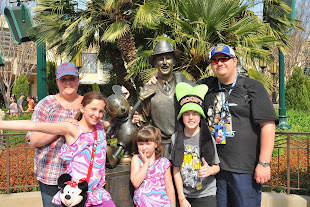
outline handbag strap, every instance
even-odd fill
[[[96,126],[94,126],[94,136],[95,134],[94,142],[92,150],[92,156],[91,154],[90,164],[88,170],[87,176],[86,180],[88,184],[90,177],[90,175],[92,170],[94,159],[96,152],[97,142],[97,138],[98,138]]]

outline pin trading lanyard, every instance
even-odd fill
[[[231,88],[228,93],[228,95],[230,95],[232,91],[234,86],[235,86],[237,80],[238,74],[239,73],[237,73],[233,82],[231,86]],[[222,107],[223,110],[224,103],[227,101],[227,97],[226,96],[224,100],[223,95],[224,93],[221,91],[221,95]],[[221,83],[220,83],[218,79],[218,86],[220,90],[222,89]],[[221,117],[222,119],[222,114]]]
[[[91,154],[90,164],[88,170],[87,176],[86,180],[88,184],[90,177],[90,175],[92,170],[95,154],[96,154],[97,140],[98,135],[97,134],[97,130],[95,126],[94,127],[94,136],[95,134],[94,142],[92,150],[92,156]]]

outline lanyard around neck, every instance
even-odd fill
[[[97,141],[97,136],[98,138],[96,126],[94,126],[94,136],[95,134],[94,142],[92,150],[92,156],[91,154],[90,164],[88,170],[86,181],[89,182],[90,176],[92,170],[94,159],[96,153]]]
[[[239,73],[237,73],[233,82],[231,86],[231,88],[228,93],[230,94],[228,95],[230,95],[232,91],[234,86],[235,86],[237,80],[238,74]],[[222,86],[220,82],[219,81],[218,79],[218,86],[221,91],[222,87]]]
[[[232,91],[234,86],[235,86],[237,80],[238,74],[239,73],[237,73],[233,82],[231,86],[231,88],[228,93],[228,95],[230,95]],[[225,97],[225,101],[223,97],[223,92],[221,92],[221,98],[222,104],[223,106],[226,101],[227,97]],[[220,82],[219,81],[218,79],[218,86],[220,90],[222,90],[222,86]]]

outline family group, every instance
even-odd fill
[[[217,45],[211,51],[209,57],[211,67],[215,76],[202,79],[195,84],[186,79],[184,75],[173,71],[180,55],[167,40],[157,42],[154,54],[149,57],[150,63],[159,70],[142,90],[152,90],[154,94],[144,101],[141,111],[131,120],[138,125],[139,129],[135,135],[133,147],[133,156],[131,162],[130,180],[135,188],[133,199],[134,204],[139,207],[164,206],[198,207],[202,206],[235,207],[257,207],[261,205],[262,184],[270,180],[270,162],[274,144],[276,115],[269,95],[260,82],[238,73],[237,67],[238,59],[234,50],[229,45]],[[111,124],[104,118],[106,97],[98,92],[89,92],[82,96],[78,94],[79,74],[75,65],[69,61],[58,66],[56,76],[59,93],[55,95],[50,95],[39,101],[34,109],[31,121],[0,121],[0,129],[29,131],[25,137],[35,149],[34,171],[39,182],[44,207],[57,206],[77,206],[110,207],[116,206],[109,193],[104,189],[107,142],[105,129]],[[73,205],[69,200],[65,202],[64,190],[59,188],[59,177],[65,173],[73,178],[65,184],[76,186],[87,180],[87,199],[82,199]]]

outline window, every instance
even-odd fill
[[[80,72],[85,73],[97,73],[97,60],[98,62],[97,54],[95,53],[84,53],[82,56],[82,67],[80,71]]]

